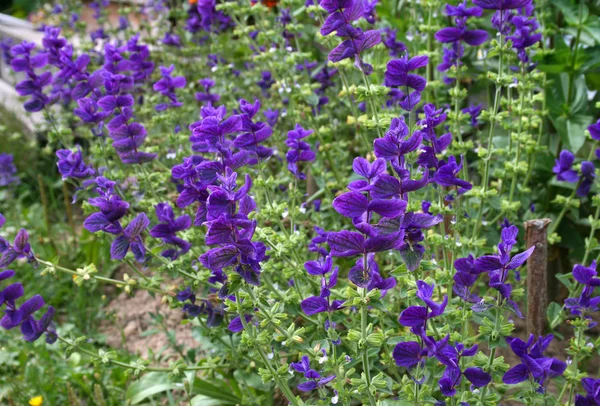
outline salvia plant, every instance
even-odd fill
[[[28,342],[42,339],[69,354],[78,353],[104,368],[124,369],[137,377],[154,371],[160,378],[148,393],[173,401],[173,392],[186,404],[397,405],[600,405],[600,377],[598,373],[599,250],[600,204],[596,162],[600,157],[600,123],[594,85],[598,84],[599,7],[593,2],[512,0],[418,1],[350,0],[152,1],[140,6],[118,5],[120,16],[109,15],[108,1],[64,2],[47,7],[41,43],[3,41],[2,58],[12,69],[24,110],[42,118],[35,131],[54,156],[57,178],[66,194],[64,218],[71,226],[73,250],[84,240],[99,241],[110,261],[77,262],[77,253],[45,257],[43,247],[61,236],[31,236],[10,201],[19,197],[25,175],[10,153],[0,153],[1,229],[0,248],[0,326]],[[113,285],[131,295],[144,290],[168,308],[178,309],[199,343],[169,363],[119,353],[65,327],[71,309],[55,298],[36,295],[36,286],[71,278],[75,289],[86,290],[97,284]],[[91,30],[79,17],[89,6],[97,27]],[[525,292],[536,286],[550,299],[541,303]],[[40,273],[36,283],[21,283],[27,273]],[[548,286],[537,283],[533,274],[548,274]],[[533,238],[534,222],[543,223],[541,238]]]

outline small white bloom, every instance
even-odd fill
[[[332,404],[337,404],[339,399],[339,396],[337,395],[333,397],[332,398],[331,400]]]

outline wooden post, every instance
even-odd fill
[[[547,299],[547,255],[548,251],[547,236],[547,227],[551,221],[549,218],[530,220],[524,222],[526,238],[526,247],[529,248],[535,245],[535,249],[527,262],[527,332],[536,336],[543,335],[546,319]]]

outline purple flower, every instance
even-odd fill
[[[266,246],[260,242],[251,242],[256,226],[256,221],[249,220],[247,216],[256,208],[254,201],[248,194],[251,187],[251,178],[246,174],[244,185],[237,189],[236,184],[237,174],[231,168],[227,167],[224,175],[217,174],[218,184],[209,186],[210,194],[207,199],[204,207],[207,230],[205,241],[207,245],[218,245],[199,257],[201,263],[213,272],[220,272],[223,268],[232,267],[249,284],[258,285],[260,281],[261,262],[270,259],[266,254]]]
[[[240,109],[244,114],[241,115],[242,121],[242,133],[235,138],[233,142],[234,146],[242,150],[248,151],[251,155],[255,156],[255,159],[250,159],[247,163],[252,165],[258,163],[258,161],[266,159],[274,153],[272,149],[260,144],[271,137],[273,131],[270,126],[262,122],[255,122],[251,119],[257,114],[260,109],[260,101],[256,99],[253,105],[243,99],[240,102]]]
[[[16,72],[23,72],[25,75],[25,79],[16,85],[16,90],[19,95],[24,96],[30,96],[30,99],[24,103],[25,110],[29,112],[36,112],[42,110],[50,101],[48,97],[44,94],[44,87],[50,84],[52,77],[52,72],[47,71],[38,76],[34,70],[45,67],[48,63],[48,54],[45,52],[38,52],[34,57],[31,54],[35,47],[35,43],[29,43],[24,41],[21,44],[15,45],[11,48],[11,53],[13,57],[10,62],[12,69]]]
[[[149,234],[155,238],[160,238],[166,245],[173,245],[177,249],[167,249],[160,254],[167,258],[174,260],[180,256],[188,252],[191,247],[189,242],[177,237],[176,233],[182,231],[189,229],[191,226],[191,218],[187,215],[183,215],[179,217],[175,218],[173,209],[168,203],[159,203],[156,207],[156,215],[160,222],[150,230]]]
[[[434,285],[429,285],[423,281],[419,280],[417,283],[417,297],[423,301],[427,306],[411,306],[406,309],[400,314],[399,321],[401,325],[413,328],[414,330],[418,332],[425,327],[427,320],[441,315],[444,311],[448,302],[448,296],[444,296],[442,303],[438,304],[432,300]]]
[[[522,266],[535,250],[535,245],[521,253],[511,256],[511,251],[516,242],[516,238],[518,234],[518,230],[516,226],[511,225],[503,228],[501,234],[501,243],[498,244],[498,254],[494,255],[485,255],[476,259],[474,264],[475,268],[489,273],[490,277],[489,286],[499,291],[503,300],[506,299],[509,307],[515,311],[519,317],[522,317],[515,302],[510,300],[512,289],[511,285],[505,282],[510,270],[515,270]]]
[[[442,163],[433,178],[436,183],[441,186],[450,187],[455,186],[458,190],[458,194],[460,195],[472,189],[472,185],[468,182],[460,179],[456,176],[461,172],[463,163],[461,158],[460,164],[457,164],[455,156],[450,156],[447,163]]]
[[[314,161],[316,155],[311,149],[310,144],[301,140],[312,134],[314,130],[306,130],[297,123],[294,130],[290,130],[287,135],[286,145],[290,148],[286,154],[286,158],[288,162],[288,170],[298,178],[302,180],[306,179],[306,175],[300,171],[299,164],[301,162],[309,162]]]
[[[261,73],[261,78],[258,82],[257,80],[257,85],[262,89],[263,95],[268,96],[268,91],[270,88],[275,82],[275,80],[273,80],[272,75],[270,71],[264,71],[262,72]]]
[[[479,115],[481,114],[482,108],[482,104],[477,104],[479,105],[472,105],[466,108],[462,109],[462,113],[469,114],[470,116],[470,122],[472,127],[477,128],[481,124],[478,120]]]
[[[192,133],[189,140],[193,143],[192,150],[199,152],[212,152],[223,151],[224,147],[227,147],[226,136],[237,133],[242,130],[243,122],[241,116],[235,115],[223,120],[227,112],[225,106],[221,106],[217,108],[210,106],[206,106],[201,109],[201,114],[203,118],[200,122],[195,123],[190,126]]]
[[[15,238],[11,246],[7,241],[0,237],[0,252],[2,255],[0,258],[0,269],[8,267],[13,262],[18,259],[25,258],[27,259],[29,263],[36,264],[36,260],[29,243],[29,235],[25,229],[20,229]]]
[[[399,87],[402,89],[399,98],[401,99],[400,104],[402,108],[408,111],[412,110],[419,102],[421,92],[425,89],[426,83],[426,79],[416,74],[410,72],[414,71],[427,65],[429,61],[428,56],[416,56],[409,59],[408,54],[398,59],[392,60],[388,62],[385,74],[385,85],[394,88]],[[412,93],[409,89],[413,89]]]
[[[553,171],[557,176],[557,180],[571,182],[576,182],[578,178],[577,172],[574,170],[572,168],[575,158],[574,154],[567,150],[562,150],[559,155],[559,158],[555,162],[555,166],[553,167]]]
[[[20,179],[17,175],[16,177],[17,169],[13,163],[13,155],[5,153],[0,153],[0,187],[8,186],[10,184],[16,184],[20,183]]]
[[[484,9],[497,10],[503,11],[522,8],[528,5],[532,0],[473,0],[474,4]]]
[[[75,178],[82,179],[94,175],[95,171],[91,166],[89,168],[85,163],[81,151],[79,148],[75,151],[67,150],[58,150],[55,155],[59,158],[57,163],[58,169],[64,179],[71,178]]]
[[[456,26],[443,28],[435,33],[435,38],[442,43],[451,45],[444,49],[444,59],[437,69],[443,72],[454,66],[460,67],[460,60],[464,53],[463,42],[472,46],[478,46],[484,43],[488,37],[486,30],[471,30],[467,29],[467,19],[474,16],[481,16],[482,12],[481,8],[477,7],[467,7],[466,0],[457,6],[446,5],[446,14],[451,17],[455,17],[454,21]]]
[[[195,93],[195,99],[201,102],[205,102],[209,105],[213,105],[211,104],[220,101],[220,95],[216,94],[210,94],[210,90],[215,84],[214,80],[207,78],[199,80],[199,84],[204,87],[204,93],[200,92]]]
[[[596,406],[600,404],[600,379],[587,378],[583,378],[581,381],[583,388],[586,392],[587,396],[580,395],[576,395],[575,402],[575,406]]]
[[[422,134],[420,131],[416,131],[409,137],[409,130],[407,125],[404,120],[404,117],[392,119],[389,130],[388,130],[383,138],[379,138],[374,141],[374,153],[378,158],[382,158],[388,161],[401,159],[406,154],[415,150],[420,147],[422,140]]]
[[[377,30],[372,30],[364,32],[359,28],[355,28],[350,39],[346,39],[329,53],[328,59],[332,62],[338,62],[345,59],[355,57],[355,66],[365,73],[366,75],[370,75],[373,71],[373,67],[366,63],[362,62],[360,55],[363,51],[374,47],[381,42],[381,33]]]
[[[475,258],[470,254],[467,258],[459,258],[454,261],[454,267],[457,272],[453,275],[454,284],[453,289],[454,293],[464,300],[471,303],[478,303],[482,300],[478,295],[471,293],[471,289],[475,284],[479,275],[484,271],[475,267]]]
[[[168,32],[166,32],[164,37],[161,42],[165,45],[180,48],[182,45],[180,37],[176,34]]]
[[[506,340],[512,350],[520,359],[521,363],[513,367],[506,372],[502,379],[505,384],[516,384],[532,378],[537,382],[539,386],[537,390],[540,394],[544,392],[550,378],[562,375],[567,367],[566,363],[554,358],[544,357],[543,353],[553,339],[553,335],[541,336],[535,341],[532,333],[526,343],[518,338],[508,337]]]
[[[588,268],[580,264],[576,264],[573,269],[572,274],[576,282],[584,286],[579,298],[567,298],[565,301],[566,308],[570,310],[573,315],[582,315],[584,312],[591,313],[598,311],[598,306],[600,303],[600,296],[592,297],[592,295],[596,287],[600,285],[600,278],[597,277],[596,262],[594,259]]]
[[[512,41],[513,48],[517,51],[517,55],[520,61],[524,63],[529,62],[529,57],[526,50],[542,39],[542,34],[534,32],[538,30],[539,26],[535,17],[532,17],[533,11],[533,4],[518,9],[518,14],[512,17],[510,21],[514,28],[514,33],[506,38]]]
[[[273,127],[277,124],[279,117],[279,111],[278,109],[272,110],[273,109],[268,109],[263,111],[263,114],[269,126]]]
[[[593,163],[589,161],[583,161],[581,164],[581,182],[576,192],[579,197],[584,197],[588,195],[594,182],[595,176],[596,178],[595,171],[595,167]]]
[[[17,306],[16,301],[24,295],[24,289],[22,283],[14,283],[0,290],[0,308],[4,307],[4,315],[0,320],[0,327],[8,330],[20,326],[23,337],[26,341],[32,342],[37,340],[46,332],[46,342],[50,344],[54,343],[57,338],[54,325],[52,321],[54,310],[50,305],[40,320],[36,320],[33,316],[34,313],[42,308],[45,304],[43,299],[40,295],[36,295]],[[0,271],[0,282],[7,280],[15,275],[15,272],[11,270]]]
[[[115,190],[116,183],[103,177],[97,177],[94,182],[97,186],[95,190],[99,196],[88,199],[91,205],[100,209],[100,213],[94,213],[87,217],[83,224],[86,229],[93,233],[101,231],[117,235],[123,231],[119,220],[128,212],[129,204],[123,200]]]
[[[406,45],[402,42],[396,39],[397,34],[397,30],[386,27],[383,31],[384,35],[383,42],[384,46],[388,49],[389,54],[391,57],[395,57],[400,56],[401,53],[407,50]]]
[[[311,391],[320,387],[324,386],[337,377],[334,375],[328,376],[323,378],[320,373],[315,370],[310,368],[310,359],[306,356],[302,356],[301,360],[295,363],[291,363],[290,366],[297,372],[302,373],[307,380],[299,385],[298,384],[298,389],[306,392]]]
[[[155,107],[157,111],[163,111],[170,107],[179,107],[183,105],[183,103],[179,102],[175,93],[175,90],[179,88],[184,88],[186,84],[186,79],[182,76],[172,77],[171,75],[175,68],[173,64],[168,67],[160,66],[162,78],[154,84],[153,89],[169,99],[170,104],[162,103]]]
[[[141,235],[144,230],[146,230],[149,224],[149,219],[145,213],[141,213],[135,217],[123,231],[123,234],[116,238],[111,245],[111,259],[122,260],[130,249],[134,255],[135,259],[139,262],[144,262],[146,251]]]

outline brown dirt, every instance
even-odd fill
[[[182,325],[183,313],[181,309],[171,309],[166,305],[161,303],[160,297],[153,298],[145,291],[139,290],[132,297],[123,292],[110,302],[106,310],[112,316],[101,326],[101,332],[106,335],[106,344],[114,348],[121,348],[144,357],[148,357],[150,353],[157,354],[162,354],[160,361],[165,362],[170,359],[179,357],[175,350],[171,349],[166,335],[151,317],[150,313],[159,313],[163,316],[165,325],[169,331],[175,331],[177,344],[182,345],[184,350],[195,347],[199,344],[193,339],[190,325]],[[154,334],[148,334],[148,330],[161,330]]]

